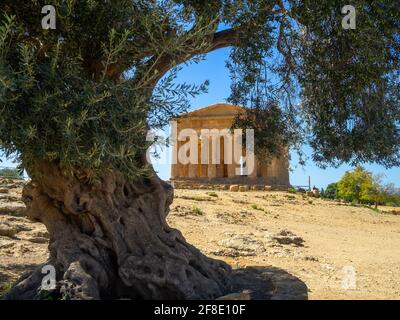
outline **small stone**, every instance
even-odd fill
[[[241,192],[245,192],[249,190],[249,188],[246,184],[245,186],[239,186],[239,191]]]
[[[238,192],[239,190],[239,186],[237,185],[232,185],[229,187],[229,191],[234,192]]]

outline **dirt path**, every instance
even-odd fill
[[[188,241],[210,256],[224,260],[235,268],[256,267],[273,280],[276,289],[271,293],[274,299],[294,299],[307,297],[311,299],[400,299],[400,216],[378,213],[370,209],[346,206],[336,202],[304,197],[300,194],[294,195],[282,192],[239,192],[217,191],[210,193],[204,190],[176,190],[176,195],[168,220],[171,225],[181,230]],[[41,224],[32,222],[23,216],[23,205],[19,200],[21,187],[17,186],[5,190],[3,185],[0,189],[0,286],[5,288],[21,274],[46,261],[47,255],[47,232]]]

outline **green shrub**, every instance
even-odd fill
[[[197,215],[201,216],[199,215],[204,215],[204,210],[203,212],[200,208],[196,207],[193,207],[192,212],[193,214]]]
[[[296,193],[296,189],[292,187],[288,188],[287,192],[290,193],[295,194]]]
[[[323,194],[321,192],[321,196],[322,196],[329,199],[337,199],[338,197],[338,183],[333,183],[329,184]]]

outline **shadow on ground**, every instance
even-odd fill
[[[241,292],[246,290],[250,291],[250,296],[251,300],[308,300],[308,288],[300,279],[281,269],[273,267],[268,267],[250,266],[248,267],[233,270],[233,274],[234,292]]]
[[[250,300],[304,300],[308,299],[308,290],[306,285],[300,279],[281,269],[273,267],[269,267],[249,266],[250,267],[236,269],[232,271],[233,281],[233,285],[232,292],[237,292],[250,291]],[[40,265],[34,264],[13,264],[6,267],[0,265],[0,299],[9,289],[11,283],[19,282]],[[17,281],[7,270],[21,275]]]

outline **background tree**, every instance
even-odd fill
[[[338,197],[338,184],[336,183],[330,183],[327,187],[324,193],[325,198],[332,199],[337,199]]]
[[[230,102],[266,111],[274,119],[265,122],[275,125],[274,135],[262,135],[255,147],[270,152],[278,151],[269,141],[275,138],[297,147],[307,140],[314,149],[313,158],[323,165],[369,161],[389,166],[399,164],[399,11],[394,1],[353,1],[357,11],[357,30],[344,30],[341,25],[341,1],[281,0],[214,0],[205,2],[196,0],[135,1],[129,0],[96,1],[88,0],[5,0],[0,3],[0,147],[9,155],[15,155],[33,180],[22,193],[31,218],[42,221],[50,231],[50,263],[57,268],[57,287],[53,293],[55,297],[85,299],[129,297],[135,298],[213,298],[229,291],[231,286],[229,266],[209,259],[187,243],[179,232],[170,228],[165,220],[173,195],[171,187],[159,179],[145,161],[147,129],[163,127],[168,119],[188,109],[187,96],[205,92],[205,86],[178,85],[173,81],[179,64],[200,60],[203,54],[225,47],[232,48],[227,64],[233,81]],[[42,276],[40,268],[9,293],[8,298],[38,298]],[[54,4],[57,14],[57,30],[42,30],[41,7]]]
[[[351,171],[346,171],[338,183],[338,196],[343,199],[350,202],[354,201],[359,203],[364,200],[365,202],[371,195],[371,194],[377,190],[377,186],[373,180],[372,173],[368,172],[362,167],[358,167]]]
[[[374,204],[377,209],[378,204],[384,204],[390,201],[391,196],[390,185],[385,186],[382,182],[382,177],[379,175],[375,175],[361,167],[357,167],[355,170],[346,172],[338,183],[338,196],[348,201],[354,201],[358,203],[370,204]]]

